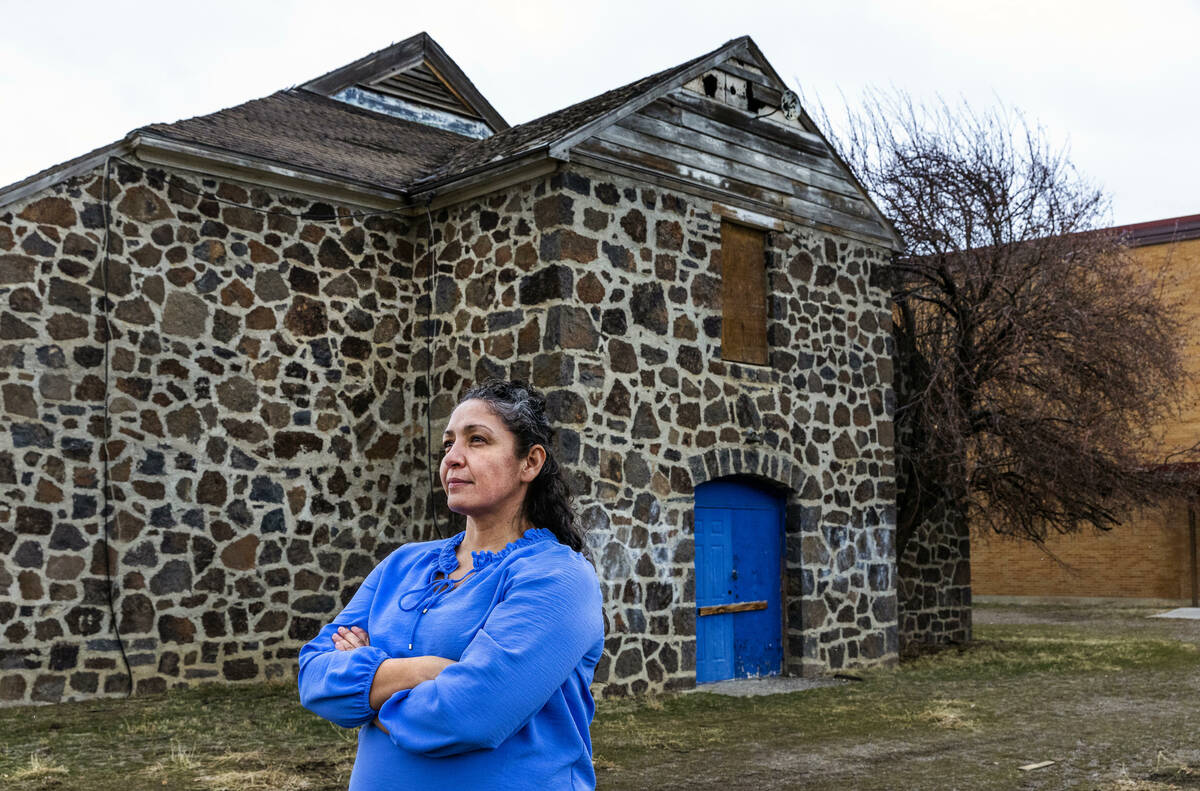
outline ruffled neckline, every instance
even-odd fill
[[[475,551],[471,553],[474,568],[478,569],[488,564],[499,561],[519,548],[547,540],[556,540],[554,533],[547,528],[535,528],[527,529],[521,537],[509,543],[503,548],[495,552],[484,550]],[[458,568],[459,563],[455,552],[465,537],[465,530],[446,540],[438,552],[438,556],[435,565],[436,569],[447,576]]]

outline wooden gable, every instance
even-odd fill
[[[570,159],[660,179],[672,186],[687,185],[732,206],[775,218],[804,222],[824,229],[890,247],[898,247],[897,234],[788,89],[750,41],[744,37],[725,50],[722,57],[711,59],[645,96],[643,101],[614,114],[571,142]]]

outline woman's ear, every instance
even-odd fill
[[[547,455],[545,448],[542,445],[538,444],[532,447],[525,458],[521,470],[520,477],[521,481],[528,483],[533,481],[537,477],[546,461]]]

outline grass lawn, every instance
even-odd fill
[[[1146,791],[1200,788],[1200,622],[1147,620],[1148,609],[977,607],[976,643],[910,661],[898,669],[864,673],[862,681],[769,697],[735,698],[700,692],[634,701],[601,701],[592,730],[600,789],[653,789],[1078,789]],[[334,727],[299,707],[293,685],[265,684],[233,687],[206,686],[155,696],[0,710],[0,781],[5,789],[86,789],[121,791],[156,788],[231,789],[338,789],[347,786],[356,733]],[[1053,760],[1043,769],[1021,771],[1018,766]]]

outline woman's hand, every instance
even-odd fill
[[[337,650],[347,651],[352,650],[370,645],[368,633],[364,630],[357,626],[349,627],[339,627],[336,633],[332,635],[332,640]]]
[[[381,663],[373,680],[369,695],[369,705],[377,711],[395,692],[407,689],[411,689],[424,681],[435,679],[444,669],[455,662],[446,658],[434,656],[419,656],[387,659]]]

